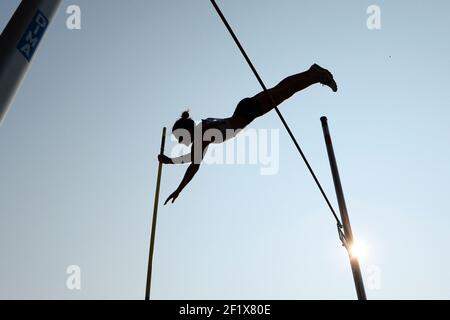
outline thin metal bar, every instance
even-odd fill
[[[336,221],[339,228],[343,227],[326,194],[323,189],[315,173],[291,130],[280,111],[276,106],[276,104],[267,88],[259,75],[257,71],[243,47],[217,4],[215,0],[210,0],[215,9],[241,52],[259,83],[264,91],[269,97],[274,108],[276,112],[283,124],[301,156],[321,193],[333,215]]]
[[[156,234],[157,218],[157,214],[158,210],[160,189],[162,170],[162,163],[160,162],[158,166],[157,182],[156,187],[154,203],[152,224],[151,233],[149,254],[147,276],[146,289],[145,300],[150,300],[151,288],[153,261],[155,241]],[[160,152],[162,156],[164,153],[165,141],[167,128],[163,127]]]

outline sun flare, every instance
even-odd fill
[[[368,249],[364,242],[359,241],[355,240],[353,244],[351,245],[350,250],[350,255],[358,259],[365,259],[368,255]]]

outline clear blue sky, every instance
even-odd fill
[[[190,106],[194,118],[229,116],[240,99],[259,92],[258,85],[208,1],[148,0],[65,1],[38,51],[32,67],[0,131],[0,298],[108,298],[143,299],[151,219],[161,127],[171,126],[185,106]],[[450,114],[448,21],[449,1],[366,1],[228,0],[219,2],[268,86],[274,85],[285,76],[302,71],[316,62],[332,70],[341,88],[337,95],[317,85],[287,101],[281,108],[331,198],[335,199],[319,118],[328,115],[354,232],[370,249],[362,264],[366,281],[368,267],[377,266],[381,271],[381,288],[366,291],[370,299],[450,298],[450,259],[448,254],[450,218],[448,206]],[[174,205],[160,208],[154,271],[154,299],[353,299],[355,295],[346,253],[340,246],[329,211],[285,131],[280,130],[280,169],[277,175],[261,176],[258,165],[205,165]],[[164,200],[177,186],[185,167],[164,167],[161,196]],[[82,8],[82,31],[66,30],[66,6],[76,3]],[[82,291],[66,290],[66,266],[79,265],[82,271]],[[372,32],[366,28],[367,6],[378,3],[382,13],[382,30]],[[15,0],[0,1],[0,28],[4,27],[19,2]],[[275,114],[270,114],[252,124],[252,128],[283,129]]]

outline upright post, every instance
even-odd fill
[[[329,131],[328,122],[326,117],[322,117],[321,120],[325,140],[332,174],[342,222],[345,236],[344,243],[348,252],[355,285],[358,299],[361,300],[367,300],[362,276],[358,258],[352,254],[351,249],[354,240],[346,205],[344,195],[338,170],[337,162],[335,156],[331,136]]]
[[[157,216],[159,201],[160,185],[162,170],[162,164],[163,163],[159,162],[157,177],[157,181],[155,195],[154,203],[152,224],[151,233],[149,254],[148,263],[147,277],[146,288],[145,300],[150,300],[150,296],[152,275],[152,270],[154,251],[157,221]],[[166,129],[164,126],[162,133],[161,145],[160,152],[161,155],[164,154],[165,141],[166,133]]]
[[[32,1],[22,0],[14,14],[0,36],[0,126],[5,116],[10,105],[29,67],[35,52],[62,0],[34,0]]]

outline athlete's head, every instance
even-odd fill
[[[181,116],[181,118],[176,121],[172,129],[172,132],[178,142],[188,146],[190,145],[194,136],[195,121],[190,118],[189,111],[184,111]]]

